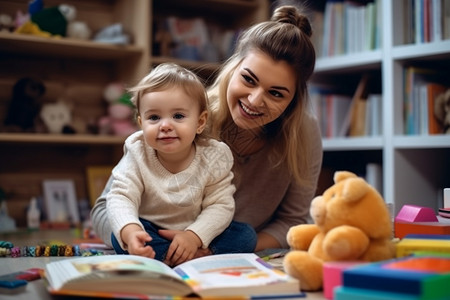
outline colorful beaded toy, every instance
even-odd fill
[[[81,249],[79,245],[58,245],[42,246],[44,245],[30,246],[16,247],[10,242],[4,241],[0,241],[0,257],[10,257],[15,258],[22,257],[61,256],[83,256],[104,255],[104,252],[96,249]]]

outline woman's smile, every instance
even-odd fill
[[[242,110],[244,114],[245,115],[249,117],[259,117],[264,115],[263,113],[253,110],[253,109],[246,105],[241,101],[239,101],[239,104],[242,109]]]

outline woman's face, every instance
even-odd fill
[[[238,127],[245,129],[251,129],[258,128],[273,121],[280,116],[292,100],[296,91],[296,76],[292,67],[286,61],[275,61],[264,53],[259,51],[251,51],[243,60],[234,72],[230,80],[227,91],[227,103],[233,120]]]

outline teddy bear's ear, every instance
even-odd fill
[[[357,177],[356,174],[353,173],[348,171],[336,171],[333,179],[335,183],[342,181],[348,178],[355,178]]]
[[[367,183],[364,179],[359,177],[357,177],[353,178],[347,179],[344,185],[342,192],[343,195],[345,200],[350,202],[359,200],[366,195],[369,189],[369,185]]]

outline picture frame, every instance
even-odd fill
[[[80,222],[79,211],[77,203],[75,184],[73,180],[67,179],[62,180],[44,180],[43,182],[44,200],[47,219],[50,223],[69,222],[72,224],[77,224]]]
[[[87,181],[90,203],[91,207],[93,207],[97,199],[102,193],[113,170],[113,166],[89,166],[86,171],[87,175]]]

